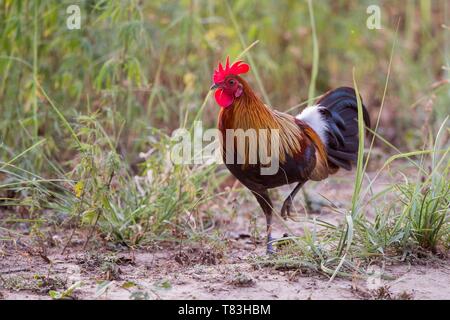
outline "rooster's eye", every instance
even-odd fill
[[[229,85],[233,86],[235,84],[235,80],[231,79],[229,81]]]

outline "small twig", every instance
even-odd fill
[[[39,255],[46,263],[50,264],[53,262],[43,253],[39,253]]]
[[[115,172],[113,169],[112,171],[109,178],[107,185],[107,189],[111,189],[110,188],[112,181],[112,180],[114,176]]]
[[[9,269],[11,270],[0,271],[0,274],[7,274],[19,272],[25,271],[29,271],[32,269],[29,267],[21,267],[23,268]]]
[[[84,200],[84,198],[85,192],[83,188],[82,196],[81,194],[79,205],[77,210],[76,221],[78,221],[80,217],[82,212],[81,207],[82,209],[82,204]],[[64,246],[63,250],[62,250],[61,254],[62,256],[65,252],[68,246],[71,242],[73,237],[76,230],[76,226],[75,228],[73,228],[69,237],[69,238]]]
[[[85,242],[83,246],[83,250],[85,250],[92,236],[99,219],[100,215],[100,213],[98,210],[97,213],[96,219],[89,233],[88,237],[87,237]]]
[[[97,225],[100,215],[101,214],[99,210],[97,210],[97,215],[95,221],[83,246],[83,250],[85,250],[90,240]],[[107,189],[109,189],[111,185],[115,172],[116,171],[112,170],[107,185],[106,184]]]

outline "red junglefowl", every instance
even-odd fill
[[[357,158],[358,144],[357,100],[354,89],[347,87],[341,87],[326,93],[312,106],[307,107],[297,116],[279,112],[265,105],[248,84],[239,74],[248,72],[251,67],[240,60],[230,66],[228,57],[224,68],[220,62],[214,73],[211,90],[215,90],[215,100],[221,108],[218,119],[218,128],[222,135],[221,139],[224,162],[233,175],[254,194],[265,215],[267,224],[267,253],[273,253],[271,230],[273,206],[267,190],[287,184],[298,183],[284,202],[280,213],[283,218],[289,217],[293,199],[303,185],[309,180],[320,181],[337,172],[339,168],[350,170]],[[233,161],[238,151],[228,148],[226,133],[230,129],[235,130],[240,129],[244,130],[253,129],[257,131],[278,129],[279,135],[278,159],[271,159],[280,162],[276,174],[267,175],[261,174],[262,163],[259,158],[255,164],[248,163],[248,154],[240,155],[245,160],[240,163],[227,161],[226,154],[232,152]],[[367,110],[363,107],[363,117],[366,127],[370,126]],[[249,148],[245,148],[244,153],[249,152]],[[265,147],[258,143],[257,148]]]

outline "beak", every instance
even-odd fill
[[[218,84],[214,83],[210,88],[210,90],[213,90],[218,88],[220,86]]]

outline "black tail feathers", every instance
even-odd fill
[[[351,170],[352,163],[356,162],[359,142],[358,135],[358,120],[357,100],[355,90],[349,87],[340,87],[327,93],[316,102],[327,123],[327,145],[328,161],[338,167],[341,167],[347,170]],[[363,103],[363,118],[367,127],[370,127],[370,117]]]

